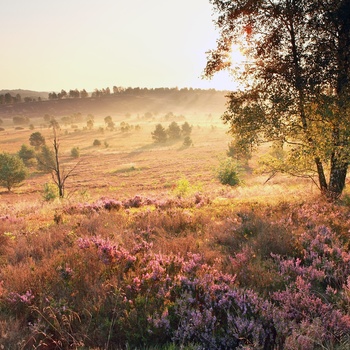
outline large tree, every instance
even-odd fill
[[[332,199],[338,198],[344,189],[347,171],[350,158],[350,26],[350,0],[237,0],[233,1],[211,0],[216,14],[216,24],[220,31],[220,37],[217,42],[217,48],[209,52],[205,73],[209,78],[216,72],[230,67],[230,52],[233,44],[239,44],[245,47],[247,59],[239,77],[246,85],[244,91],[230,93],[227,111],[222,118],[229,124],[231,132],[243,147],[254,147],[264,142],[275,142],[282,146],[287,155],[271,163],[271,172],[282,171],[299,176],[307,176],[315,180],[323,194]]]

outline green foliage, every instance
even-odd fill
[[[39,132],[35,132],[30,135],[29,140],[31,146],[35,147],[36,151],[37,150],[42,146],[45,145],[45,139],[43,135]]]
[[[242,162],[247,163],[249,159],[251,159],[252,156],[251,149],[249,142],[246,142],[246,140],[240,138],[236,138],[236,139],[231,141],[228,146],[228,149],[226,153],[227,156]]]
[[[34,166],[36,163],[36,157],[35,150],[31,148],[24,144],[23,144],[18,152],[18,155],[22,160],[27,167]]]
[[[179,198],[188,196],[193,194],[202,190],[202,188],[201,184],[197,184],[195,185],[191,184],[189,180],[183,177],[184,178],[182,178],[176,182],[176,186],[173,191],[174,194]]]
[[[206,69],[206,74],[209,78],[217,72],[230,67],[237,72],[236,76],[245,88],[230,94],[226,112],[223,117],[233,135],[241,140],[243,148],[248,144],[254,149],[263,143],[279,140],[287,146],[284,151],[290,154],[283,159],[276,157],[285,168],[280,168],[286,173],[299,176],[303,175],[312,179],[327,198],[333,200],[339,198],[345,186],[347,173],[350,162],[350,125],[349,121],[350,109],[350,52],[349,5],[348,1],[321,1],[321,5],[315,5],[315,1],[307,0],[301,4],[287,1],[256,1],[248,2],[212,1],[220,36],[217,42],[217,48],[209,52]],[[246,55],[248,64],[236,69],[230,61],[233,44],[240,44]],[[301,174],[302,167],[297,165],[298,171],[294,172],[292,160],[311,165],[303,168],[307,173]],[[242,33],[246,34],[248,40],[242,37]]]
[[[222,160],[221,160],[219,165],[215,172],[216,174],[217,179],[219,180],[221,184],[226,185],[235,186],[239,184],[240,183],[239,174],[239,167],[236,161],[231,158],[226,158]]]
[[[79,158],[80,156],[80,152],[79,147],[73,147],[71,150],[71,156],[74,158]]]
[[[41,151],[37,155],[37,166],[38,170],[45,172],[50,172],[54,169],[56,168],[56,164],[54,152],[46,145],[45,145],[41,147]]]
[[[155,129],[154,132],[151,133],[155,143],[163,143],[167,141],[167,133],[165,129],[161,124],[157,124]]]
[[[100,146],[101,145],[101,141],[97,139],[96,138],[93,142],[93,146]]]
[[[27,177],[28,173],[26,168],[22,160],[18,155],[11,155],[7,153],[2,153],[0,156],[0,185],[6,188],[10,191],[16,185],[20,184]]]
[[[43,199],[46,201],[51,201],[57,198],[58,198],[59,195],[58,190],[56,185],[51,183],[46,183],[44,184],[43,193]]]

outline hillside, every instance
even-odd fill
[[[103,116],[117,114],[150,112],[153,114],[173,112],[174,113],[193,113],[222,114],[225,109],[225,96],[228,92],[215,90],[161,89],[148,90],[134,89],[128,89],[120,93],[107,95],[96,98],[91,97],[85,98],[68,98],[57,100],[47,100],[7,104],[0,105],[0,119],[9,119],[15,116],[24,116],[30,118],[37,117],[41,117],[47,114],[57,117],[70,115],[75,113],[90,114],[97,116]]]

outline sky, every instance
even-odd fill
[[[214,49],[218,33],[212,20],[212,7],[208,0],[32,0],[11,0],[2,2],[0,14],[0,40],[2,48],[0,58],[1,66],[0,89],[26,89],[38,91],[55,91],[75,89],[91,91],[113,86],[154,88],[159,87],[184,87],[225,89],[234,90],[235,84],[227,73],[219,74],[210,81],[201,78],[206,62],[206,51]]]

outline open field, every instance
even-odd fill
[[[227,133],[227,128],[222,123],[218,115],[210,117],[206,116],[190,115],[185,118],[193,127],[191,138],[194,144],[189,147],[183,146],[183,139],[157,144],[152,141],[151,133],[159,122],[166,128],[172,121],[164,121],[161,117],[150,121],[143,121],[137,118],[113,117],[117,127],[115,131],[106,130],[103,118],[96,121],[93,130],[86,130],[86,122],[74,124],[75,129],[63,125],[60,134],[60,155],[63,166],[68,170],[79,162],[73,177],[67,181],[68,199],[84,194],[87,198],[96,199],[103,196],[124,199],[137,194],[146,195],[169,195],[180,179],[185,178],[193,185],[200,185],[203,191],[214,195],[227,192],[231,196],[242,198],[249,197],[270,197],[282,192],[297,196],[300,189],[312,195],[318,191],[311,183],[296,179],[277,177],[264,186],[266,176],[258,176],[252,172],[261,154],[251,160],[251,170],[241,174],[245,184],[239,188],[233,189],[221,185],[215,177],[214,172],[221,158],[225,156],[230,137]],[[41,199],[44,184],[52,181],[50,175],[38,172],[34,167],[28,179],[11,193],[1,188],[2,201],[6,203]],[[27,128],[19,130],[9,126],[1,135],[0,148],[2,152],[16,153],[23,144],[29,145],[29,138],[32,133],[38,131],[42,134],[50,146],[53,135],[51,128],[40,126],[43,121],[38,120],[34,130]],[[118,125],[124,121],[133,126],[139,125],[141,129],[124,133],[120,131]],[[72,158],[70,152],[73,147],[79,147],[80,153],[79,159]],[[101,146],[92,146],[95,139],[101,141]],[[184,122],[178,121],[179,126]]]
[[[225,152],[230,138],[218,115],[191,112],[177,123],[189,122],[193,127],[191,135],[193,146],[184,147],[182,139],[159,144],[152,142],[151,133],[159,122],[166,128],[172,120],[164,120],[163,113],[148,119],[139,114],[113,114],[116,130],[105,130],[104,115],[96,116],[93,130],[87,130],[85,119],[74,126],[61,124],[60,151],[62,165],[69,169],[79,162],[74,177],[67,179],[67,199],[48,201],[43,200],[43,185],[51,181],[51,176],[32,168],[30,177],[10,193],[2,188],[0,195],[0,346],[4,349],[163,349],[167,350],[182,349],[349,349],[350,329],[350,213],[347,193],[337,204],[321,201],[316,187],[309,182],[277,175],[264,185],[267,177],[253,173],[260,156],[269,150],[267,146],[255,155],[241,175],[243,182],[239,187],[222,186],[213,174]],[[42,117],[31,118],[34,129],[28,127],[18,130],[6,119],[0,143],[1,151],[16,153],[23,144],[27,144],[32,131],[41,131],[49,145],[53,130],[43,125]],[[141,128],[124,133],[119,130],[121,121]],[[70,154],[72,147],[79,147],[81,157],[74,159]],[[188,182],[181,193],[179,185],[185,178]],[[95,139],[101,140],[101,146],[92,146]]]

